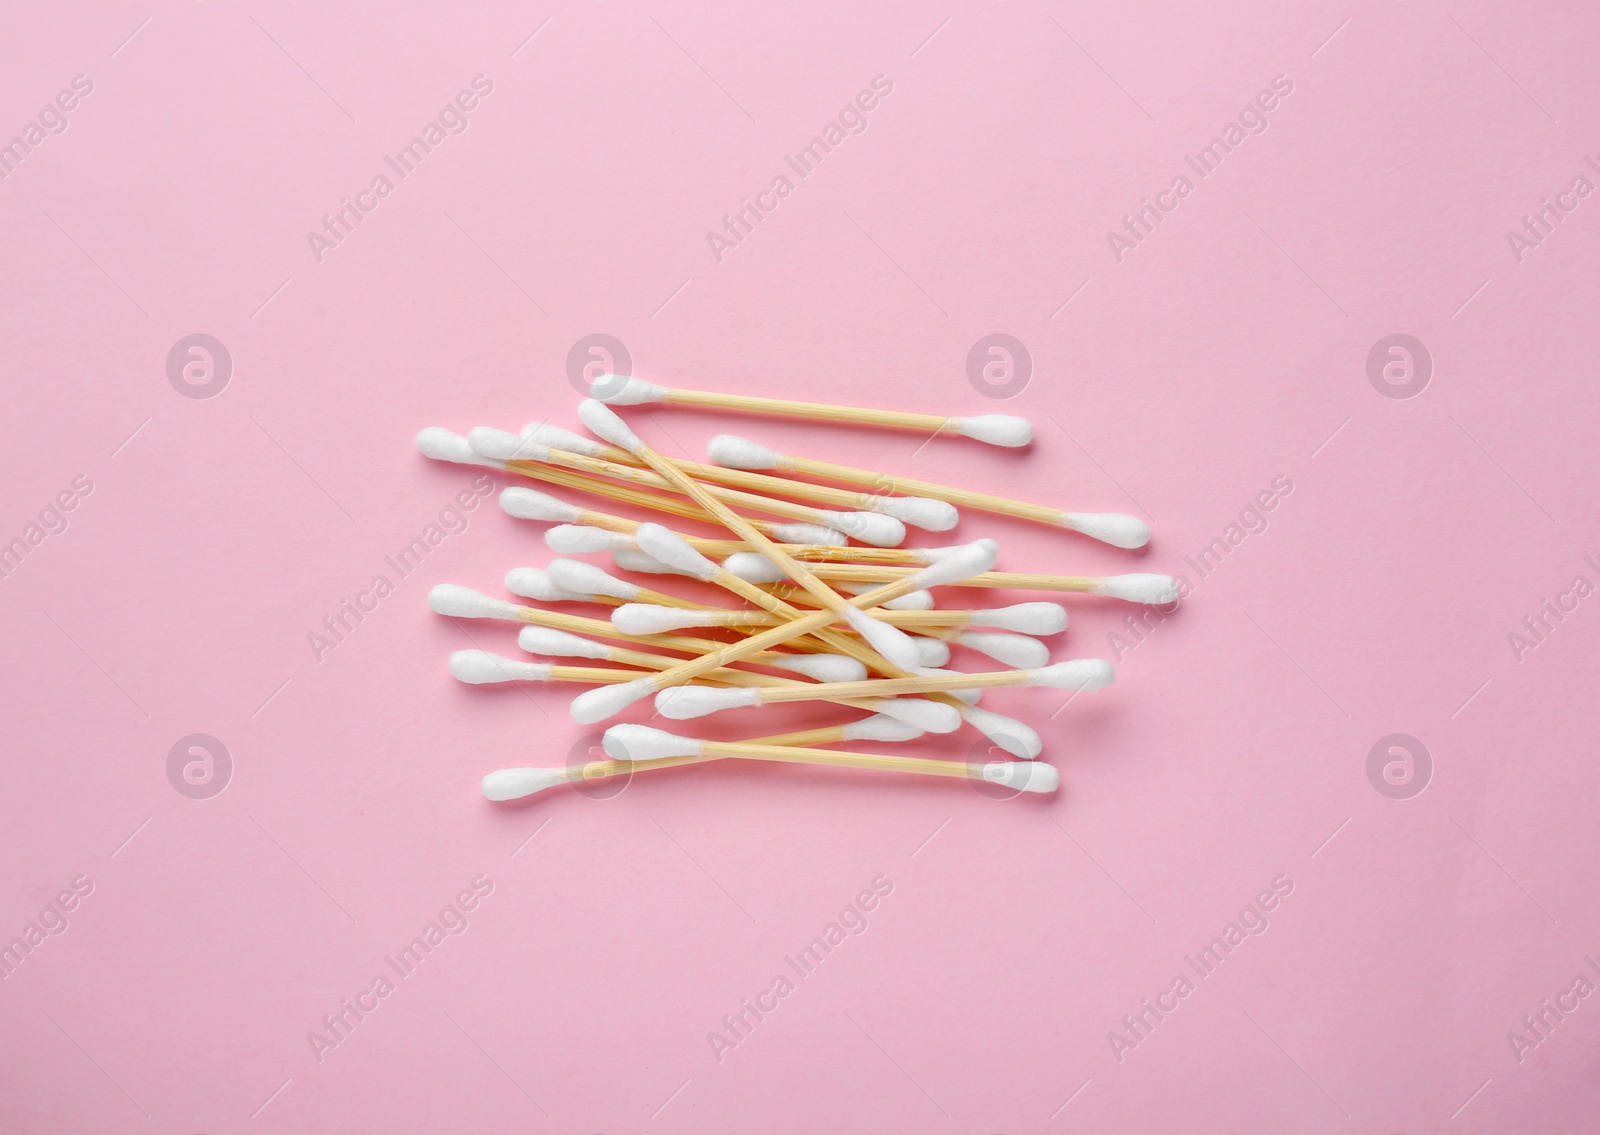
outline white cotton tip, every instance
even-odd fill
[[[958,688],[944,691],[946,693],[960,700],[970,706],[975,704],[980,700],[983,691],[978,689],[964,689]],[[929,667],[916,670],[916,674],[920,675],[941,677],[957,675],[961,672],[935,667]]]
[[[712,438],[707,447],[707,457],[711,463],[730,468],[753,470],[779,469],[784,467],[785,459],[783,455],[761,444],[734,435],[720,434]]]
[[[617,548],[610,552],[612,560],[617,567],[626,571],[649,574],[666,575],[681,575],[685,574],[636,548]]]
[[[892,516],[871,512],[840,512],[828,510],[820,510],[825,522],[847,535],[870,545],[881,547],[896,547],[906,538],[905,524]]]
[[[943,584],[951,584],[992,570],[998,558],[998,544],[992,539],[986,538],[967,545],[939,559],[928,567],[920,570],[911,577],[919,588],[927,588]]]
[[[1059,788],[1060,778],[1058,770],[1052,765],[1040,762],[1018,761],[996,761],[984,765],[982,774],[984,780],[1026,792],[1046,794],[1055,792]]]
[[[985,735],[998,747],[1016,757],[1026,760],[1036,759],[1043,750],[1042,738],[1032,727],[1021,721],[990,711],[968,706],[961,712],[966,721]]]
[[[1015,669],[1034,669],[1045,666],[1049,662],[1050,652],[1048,647],[1036,639],[1020,634],[978,631],[963,631],[956,638],[957,642]]]
[[[919,665],[913,669],[941,667],[950,661],[951,653],[949,645],[941,640],[925,636],[912,636],[912,640],[919,653]]]
[[[612,760],[635,762],[658,760],[673,757],[699,755],[705,742],[701,739],[685,737],[643,725],[633,724],[620,724],[608,728],[602,738],[602,748]]]
[[[964,436],[993,445],[1007,447],[1020,447],[1028,445],[1033,439],[1033,427],[1027,419],[1015,416],[991,414],[953,419],[957,432]]]
[[[523,627],[518,636],[518,646],[527,653],[548,657],[576,657],[590,659],[609,659],[612,652],[610,647],[582,636],[550,628],[530,625]]]
[[[670,392],[667,388],[631,376],[611,374],[601,376],[592,381],[590,389],[591,398],[611,405],[636,405],[663,401]]]
[[[635,600],[640,590],[638,586],[613,576],[597,566],[586,562],[565,558],[551,560],[546,569],[551,580],[559,587],[571,592],[582,594],[599,594],[627,600]]]
[[[1066,690],[1087,691],[1101,689],[1114,683],[1114,672],[1110,662],[1096,658],[1070,660],[1030,671],[1027,686]]]
[[[1175,602],[1179,599],[1176,581],[1172,576],[1143,573],[1132,573],[1102,578],[1090,589],[1093,594],[1108,596],[1138,603],[1161,605]]]
[[[772,667],[798,673],[822,682],[851,682],[865,680],[868,676],[867,668],[858,660],[843,655],[819,653],[786,655],[782,658],[766,663]]]
[[[1148,526],[1145,522],[1134,517],[1118,514],[1069,513],[1062,516],[1062,526],[1119,548],[1130,549],[1141,548],[1148,544],[1151,534]]]
[[[626,571],[649,574],[666,575],[681,575],[685,574],[636,548],[616,548],[610,552],[612,560],[617,567]]]
[[[662,716],[676,720],[692,719],[729,709],[761,705],[760,689],[752,687],[716,687],[692,684],[664,688],[655,695],[655,708]]]
[[[507,801],[526,797],[569,782],[570,770],[566,767],[549,768],[515,768],[498,770],[484,776],[481,783],[484,796],[491,801]]]
[[[718,565],[694,549],[683,537],[658,523],[641,523],[634,534],[639,550],[679,572],[703,580],[710,580],[721,570]]]
[[[824,526],[797,522],[791,523],[772,523],[768,528],[771,538],[780,543],[802,545],[830,547],[844,546],[849,538],[844,533]]]
[[[598,686],[575,697],[568,708],[574,720],[582,724],[592,724],[614,716],[635,702],[655,692],[656,686],[648,676],[622,684]]]
[[[853,608],[846,607],[844,612],[848,623],[880,654],[894,665],[903,669],[910,669],[918,663],[920,654],[915,644],[908,635],[896,628]]]
[[[571,602],[592,600],[592,595],[570,591],[555,584],[544,569],[530,568],[517,568],[509,570],[504,581],[507,589],[517,595],[545,602]]]
[[[455,651],[450,658],[449,666],[452,676],[462,682],[472,684],[491,684],[518,681],[548,681],[550,665],[506,658],[483,650]]]
[[[714,620],[704,611],[676,608],[644,603],[627,603],[613,610],[611,620],[613,627],[624,634],[642,636],[669,632],[685,628],[714,625]]]
[[[583,510],[578,507],[542,492],[522,487],[512,486],[503,489],[498,498],[501,509],[512,517],[532,520],[569,523],[579,521]]]
[[[912,740],[925,735],[924,730],[884,714],[880,713],[849,723],[843,727],[843,739],[847,741],[864,740],[886,742],[898,742]]]
[[[867,506],[876,512],[896,518],[906,524],[928,531],[946,531],[956,526],[960,518],[957,509],[950,503],[932,498],[879,496],[871,498]]]
[[[473,451],[467,439],[450,431],[437,427],[426,427],[418,433],[416,441],[420,452],[431,459],[461,464],[485,466],[492,468],[504,468],[501,462],[484,458]]]
[[[429,593],[428,599],[429,609],[438,614],[461,618],[504,619],[518,619],[521,608],[517,605],[485,595],[467,587],[450,584],[441,584],[435,586]]]
[[[567,555],[598,553],[630,548],[632,541],[627,534],[589,526],[573,524],[561,524],[546,530],[545,541],[550,550]]]
[[[604,446],[594,440],[564,429],[544,423],[530,423],[521,430],[522,436],[552,449],[590,456],[600,456],[605,450]]]
[[[548,447],[518,434],[489,427],[480,426],[468,431],[467,440],[474,452],[483,457],[501,461],[519,460],[526,461],[546,461],[551,453]]]
[[[1062,605],[1048,602],[1028,602],[1001,608],[972,611],[969,623],[971,627],[984,627],[1036,635],[1051,635],[1064,631],[1068,624],[1068,613]]]
[[[788,579],[785,571],[763,554],[752,552],[730,554],[722,563],[723,568],[738,577],[752,583],[775,583]]]
[[[897,698],[863,699],[863,704],[868,705],[878,713],[917,728],[926,733],[943,734],[954,732],[960,725],[963,712],[951,705],[918,697],[895,697]]]
[[[580,403],[578,411],[580,419],[586,427],[605,441],[634,453],[646,448],[643,442],[614,411],[598,400],[591,398]]]

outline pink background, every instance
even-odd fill
[[[1505,239],[1600,148],[1592,11],[1488,4],[878,5],[261,6],[161,3],[14,7],[1,19],[0,142],[83,74],[94,89],[0,184],[0,355],[7,375],[0,540],[11,541],[81,474],[93,488],[0,585],[7,790],[0,798],[0,943],[18,935],[78,875],[94,890],[0,986],[0,1128],[7,1132],[1030,1131],[1573,1132],[1594,1115],[1600,1003],[1588,998],[1519,1062],[1507,1038],[1600,954],[1594,842],[1595,597],[1519,658],[1506,637],[1600,557],[1593,456],[1599,198],[1584,202],[1519,263]],[[988,800],[964,784],[733,765],[640,777],[609,800],[559,792],[523,806],[486,805],[477,778],[501,765],[561,763],[587,733],[564,715],[571,689],[469,690],[446,676],[447,652],[473,644],[512,652],[509,630],[431,616],[427,588],[447,580],[498,593],[505,569],[548,559],[537,530],[485,504],[320,662],[306,638],[473,480],[414,453],[418,427],[575,420],[568,351],[597,331],[625,342],[637,373],[682,385],[946,413],[1021,412],[1039,425],[1032,451],[668,410],[630,418],[664,452],[693,454],[727,428],[805,454],[1152,521],[1149,554],[1135,557],[1065,534],[969,513],[958,536],[996,535],[1009,570],[1178,572],[1280,475],[1294,489],[1169,619],[1131,651],[1108,639],[1132,607],[1079,601],[1057,657],[1122,654],[1115,688],[1068,704],[1045,690],[996,692],[986,703],[1040,723],[1065,785],[1053,799]],[[853,136],[719,264],[705,238],[877,74],[894,86]],[[1279,74],[1294,86],[1253,135],[1119,264],[1106,236]],[[305,237],[479,74],[494,86],[453,135],[319,263]],[[305,1037],[480,874],[494,888],[453,935],[319,1063]],[[706,1039],[878,875],[894,890],[818,971],[719,1063]],[[1119,1061],[1106,1037],[1279,875],[1294,888],[1246,943]],[[184,398],[167,379],[168,350],[195,331],[226,343],[234,369],[218,397]],[[995,331],[1019,337],[1033,361],[1025,391],[993,401],[968,382],[967,351]],[[222,740],[234,767],[220,795],[190,800],[168,782],[167,751],[193,732]],[[1368,350],[1394,332],[1425,343],[1433,375],[1415,398],[1384,397],[1367,378]],[[1390,799],[1368,781],[1368,750],[1395,732],[1425,744],[1434,767],[1420,795]],[[784,719],[741,710],[716,728],[748,737]],[[971,731],[922,750],[964,756]]]

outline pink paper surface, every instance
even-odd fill
[[[1600,1029],[1594,678],[1600,553],[1593,450],[1600,161],[1593,10],[1484,4],[882,5],[256,6],[163,2],[14,8],[1,18],[0,153],[0,350],[7,381],[0,541],[22,540],[0,584],[7,782],[0,804],[0,944],[34,934],[0,982],[0,1130],[125,1132],[1574,1132],[1592,1126]],[[1032,449],[663,408],[628,418],[663,453],[698,457],[714,432],[736,431],[786,451],[1152,523],[1146,554],[977,513],[924,545],[995,535],[1009,571],[1178,573],[1193,589],[1178,613],[1130,631],[1131,605],[1069,598],[1073,624],[1055,655],[1113,657],[1119,682],[1094,696],[1002,690],[984,703],[1036,723],[1064,780],[1056,797],[995,801],[960,782],[735,764],[639,776],[621,790],[490,806],[477,781],[503,765],[563,763],[594,740],[565,714],[572,687],[464,688],[444,670],[452,649],[515,650],[510,628],[430,615],[427,589],[448,580],[499,595],[505,570],[548,560],[538,526],[505,517],[472,471],[417,456],[418,427],[576,423],[573,372],[619,365],[672,385],[948,414],[1023,413],[1038,430]],[[864,920],[805,977],[787,963],[878,881]],[[882,94],[804,177],[788,163],[876,81]],[[742,737],[844,713],[739,710],[704,728]],[[406,975],[387,962],[441,918],[451,932]],[[983,378],[968,353],[996,333],[1026,348]],[[1239,919],[1249,930],[1208,974],[1188,963]],[[452,530],[403,574],[390,558],[436,524]],[[772,209],[727,248],[723,217],[758,200]],[[914,750],[961,758],[986,746],[970,729]],[[402,176],[388,163],[433,121],[436,144]],[[319,645],[347,600],[376,606]],[[195,333],[224,344],[230,361],[185,352]],[[1206,175],[1188,161],[1236,126]],[[331,1040],[324,1017],[366,1003]]]

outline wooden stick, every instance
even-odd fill
[[[909,757],[765,744],[754,742],[705,742],[702,748],[702,755],[745,758],[786,763],[796,763],[974,779],[984,780],[985,765],[930,758]]]
[[[958,628],[970,625],[974,612],[970,610],[955,610],[943,609],[903,611],[884,609],[876,613],[879,619],[902,629],[932,630]],[[790,620],[786,617],[767,610],[755,611],[748,610],[703,608],[708,621],[695,624],[702,627],[767,627],[779,625]]]
[[[889,492],[928,497],[958,506],[1060,526],[1068,510],[1039,505],[983,493],[784,454],[773,468],[784,472],[797,473]]]
[[[952,585],[959,586],[1090,593],[1101,585],[1104,577],[1094,577],[998,572],[985,572]],[[826,580],[883,583],[906,577],[919,569],[909,567],[814,563],[812,568],[816,575]]]
[[[1026,686],[1033,680],[1033,672],[1024,670],[994,672],[921,675],[903,679],[873,679],[853,682],[831,683],[797,683],[793,690],[776,686],[760,689],[761,705],[812,700],[832,700],[835,696],[852,698],[913,696],[945,691]]]

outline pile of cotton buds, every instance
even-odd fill
[[[604,376],[577,410],[593,439],[542,422],[515,433],[479,426],[464,437],[433,426],[420,431],[417,446],[428,458],[496,469],[716,530],[709,538],[590,509],[524,486],[505,487],[499,504],[511,517],[552,523],[545,542],[563,557],[508,573],[505,586],[530,606],[447,583],[433,588],[428,603],[439,615],[522,623],[517,644],[532,657],[582,659],[594,666],[514,659],[475,649],[455,653],[449,669],[463,683],[568,682],[589,687],[572,699],[571,715],[582,724],[605,722],[648,698],[658,716],[685,721],[729,709],[792,702],[830,703],[859,711],[846,723],[736,741],[710,741],[636,724],[612,725],[602,739],[607,759],[569,766],[503,769],[484,776],[483,791],[490,800],[518,799],[557,785],[732,757],[977,779],[1028,793],[1053,793],[1060,781],[1033,727],[975,705],[984,689],[1021,686],[1088,692],[1112,683],[1112,666],[1098,658],[1052,662],[1040,637],[1065,631],[1068,612],[1056,602],[1028,602],[997,608],[937,607],[932,588],[1001,588],[1094,594],[1136,603],[1167,604],[1177,600],[1175,580],[1165,575],[1071,576],[998,572],[995,540],[932,548],[903,548],[907,526],[941,532],[956,526],[959,506],[1064,527],[1124,549],[1143,547],[1150,531],[1135,517],[1069,511],[782,454],[743,438],[720,434],[709,445],[708,464],[666,458],[644,443],[610,406],[670,402],[960,435],[1001,446],[1027,445],[1033,430],[1025,419],[1001,415],[947,418],[665,388],[625,376]],[[907,742],[930,733],[950,733],[968,724],[1014,759],[976,762],[847,751],[823,747],[850,741]],[[627,573],[686,577],[718,586],[742,606],[710,606],[615,575],[571,555],[606,553]],[[970,673],[944,669],[953,642],[996,660],[1004,669]],[[580,616],[542,605],[593,604],[611,607],[609,620]]]

